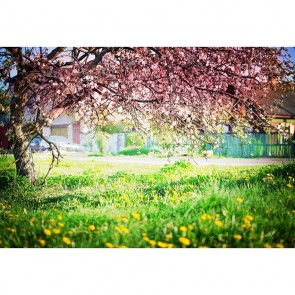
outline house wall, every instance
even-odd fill
[[[44,127],[43,132],[44,136],[49,136],[53,134],[67,137],[67,138],[70,144],[71,143],[80,144],[80,123],[75,120],[74,116],[62,115],[61,115],[53,121],[51,126],[49,127]]]

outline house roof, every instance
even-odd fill
[[[265,107],[266,113],[270,116],[276,118],[295,118],[295,92],[290,92],[283,96],[280,93],[276,92],[271,92],[267,95],[267,99],[264,99],[260,101]],[[278,103],[278,101],[280,98],[282,102]]]

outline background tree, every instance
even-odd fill
[[[11,114],[10,136],[18,174],[26,176],[33,184],[38,182],[29,145],[31,139],[38,135],[42,135],[42,129],[48,125],[63,112],[69,110],[79,113],[83,119],[95,124],[103,124],[106,117],[118,114],[127,118],[139,128],[152,132],[168,127],[180,134],[188,136],[191,142],[198,142],[201,133],[209,134],[220,131],[220,124],[231,124],[238,133],[255,125],[266,126],[267,122],[261,103],[261,98],[267,96],[268,90],[280,88],[283,92],[290,89],[292,68],[290,58],[284,49],[269,48],[147,48],[79,47],[74,48],[58,47],[50,50],[46,48],[19,48],[0,48],[1,81],[10,97],[9,104],[1,107]],[[55,146],[51,143],[53,161],[61,156]]]

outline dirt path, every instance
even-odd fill
[[[189,159],[192,163],[200,166],[212,165],[235,166],[242,166],[265,165],[271,165],[273,164],[280,165],[292,162],[294,162],[294,159],[278,158],[243,158],[205,158],[202,157],[198,158]],[[181,160],[187,160],[187,157],[172,157],[168,159],[166,158],[147,157],[135,156],[114,156],[96,157],[92,157],[77,155],[65,155],[64,159],[74,160],[81,161],[93,161],[115,163],[126,163],[158,165],[162,165],[175,162]],[[39,156],[42,157],[42,155]]]

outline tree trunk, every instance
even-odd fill
[[[16,138],[13,143],[13,152],[16,163],[16,167],[17,175],[19,175],[27,177],[32,184],[36,185],[37,183],[37,177],[34,164],[31,150],[29,144],[30,141],[26,138],[24,134],[20,135],[18,131],[18,135]]]

